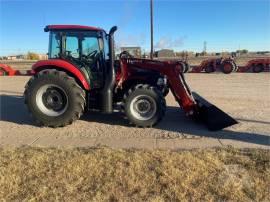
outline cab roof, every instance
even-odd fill
[[[45,33],[46,32],[54,30],[77,30],[84,31],[82,30],[87,31],[104,31],[103,29],[96,27],[89,26],[75,25],[47,25],[44,29]]]

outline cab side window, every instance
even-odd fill
[[[60,34],[56,32],[57,33],[52,32],[50,36],[50,45],[49,50],[50,48],[49,53],[50,53],[49,58],[59,58],[60,56],[60,48],[61,44],[60,39]]]
[[[65,52],[66,56],[72,56],[70,57],[74,58],[78,59],[79,57],[79,40],[77,36],[66,36],[65,41]]]

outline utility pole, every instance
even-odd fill
[[[204,41],[203,54],[205,54],[206,56],[207,50],[207,43],[208,42]]]
[[[150,17],[151,31],[151,46],[150,59],[153,59],[153,0],[150,0]]]

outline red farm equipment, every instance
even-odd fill
[[[0,64],[0,76],[12,76],[19,75],[19,71],[17,70],[15,70],[8,65],[4,64]]]
[[[182,72],[184,73],[188,73],[189,72],[191,68],[189,64],[186,60],[181,60],[177,62],[182,66]]]
[[[226,74],[228,74],[234,71],[237,71],[237,66],[233,59],[231,58],[224,58],[220,57],[222,58],[212,58],[204,60],[203,60],[199,66],[195,66],[193,67],[191,72],[197,73],[202,72],[211,73],[217,71],[221,71]]]
[[[178,62],[182,67],[182,72],[184,73],[188,73],[191,69],[191,68],[188,62],[188,54],[185,54],[184,57],[183,55],[181,60],[178,60]]]
[[[238,71],[239,72],[251,72],[256,73],[265,72],[269,72],[270,70],[270,58],[260,58],[256,59],[253,59],[249,61],[248,62],[245,66],[239,66]]]
[[[206,124],[209,130],[219,130],[237,123],[234,119],[216,107],[205,100],[197,94],[191,91],[184,78],[181,65],[177,62],[132,58],[128,53],[122,52],[118,61],[116,63],[114,52],[114,33],[118,27],[112,27],[108,34],[102,29],[94,27],[74,25],[49,25],[45,27],[45,31],[50,33],[49,48],[49,59],[36,62],[32,67],[33,75],[26,85],[24,95],[26,104],[30,112],[37,123],[42,126],[59,127],[67,125],[78,119],[84,112],[93,110],[105,113],[112,113],[116,111],[123,111],[125,115],[133,125],[140,127],[151,127],[159,122],[164,116],[166,109],[166,105],[165,98],[167,89],[170,89],[176,100],[184,111],[186,115],[194,119],[199,120]]]
[[[0,62],[0,76],[19,76],[32,75],[33,73],[33,71],[31,70],[27,70],[26,72],[22,72],[14,69],[8,65],[4,64],[1,64]]]

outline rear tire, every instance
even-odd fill
[[[125,113],[130,122],[135,125],[139,127],[151,127],[155,125],[164,117],[166,109],[166,102],[161,92],[155,87],[145,84],[146,85],[141,84],[137,84],[134,88],[129,89],[129,90],[124,96],[124,103]]]
[[[252,71],[255,73],[259,73],[263,71],[264,70],[264,66],[262,64],[258,64],[252,67]]]
[[[233,71],[236,72],[238,71],[238,67],[236,63],[233,61],[232,60],[233,67]]]
[[[224,62],[221,67],[222,72],[225,74],[230,74],[235,68],[233,63],[229,62]]]
[[[186,70],[186,65],[183,61],[179,61],[179,63],[181,66],[181,71],[183,74]]]
[[[25,98],[25,103],[34,119],[39,125],[53,127],[60,127],[65,126],[80,118],[83,113],[86,102],[85,99],[85,92],[76,82],[73,78],[69,76],[64,72],[53,69],[45,70],[40,72],[30,79],[25,88],[24,96]]]

